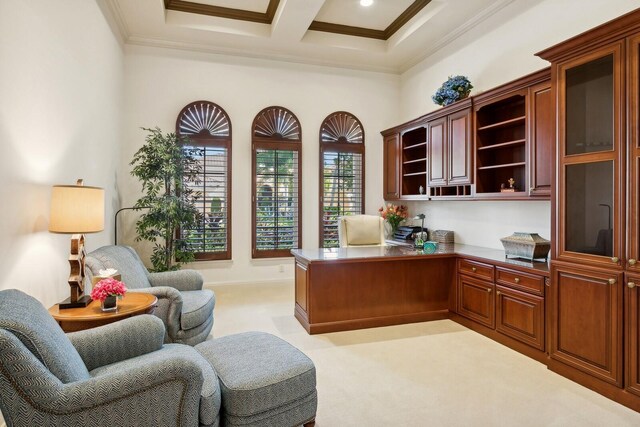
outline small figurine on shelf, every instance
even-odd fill
[[[501,185],[501,192],[515,192],[516,190],[516,188],[514,186],[515,182],[514,178],[509,178],[509,180],[507,181],[509,184],[509,188],[505,188],[505,184],[503,182]]]
[[[419,194],[422,195],[424,194],[424,188],[421,184],[419,187]]]

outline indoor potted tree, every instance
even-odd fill
[[[131,174],[141,181],[144,195],[138,199],[134,206],[137,210],[146,209],[136,223],[137,241],[146,240],[154,244],[151,260],[153,271],[169,271],[179,269],[182,263],[194,261],[194,252],[180,233],[180,229],[194,229],[200,225],[202,216],[193,203],[201,196],[192,190],[188,184],[199,184],[202,166],[199,160],[202,156],[201,149],[191,147],[187,137],[179,137],[174,133],[163,134],[158,127],[154,129],[142,128],[149,132],[142,147],[136,152],[130,164],[133,168]]]

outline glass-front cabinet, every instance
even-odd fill
[[[559,156],[558,205],[559,210],[557,259],[604,265],[620,265],[620,258],[623,258],[624,193],[620,172],[623,155],[622,115],[624,100],[620,91],[623,75],[622,59],[623,43],[617,43],[584,56],[561,64],[558,69],[559,76],[558,147]]]

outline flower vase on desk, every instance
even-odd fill
[[[114,295],[110,295],[105,298],[101,303],[101,310],[104,312],[116,311],[117,309],[117,302],[118,298]]]

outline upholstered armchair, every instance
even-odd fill
[[[165,342],[195,345],[205,340],[213,327],[213,311],[215,304],[215,294],[210,290],[202,289],[203,283],[202,275],[194,270],[185,270],[157,273],[150,273],[145,267],[135,250],[127,246],[111,246],[102,247],[88,254],[85,259],[85,266],[88,279],[98,274],[100,270],[110,268],[116,269],[121,275],[121,279],[126,285],[128,289],[137,292],[148,292],[158,297],[158,305],[153,314],[162,320],[166,329]]]
[[[0,290],[0,408],[8,426],[202,426],[218,426],[221,397],[218,378],[212,366],[191,346],[176,344],[163,344],[165,329],[160,319],[150,315],[137,316],[98,328],[69,334],[64,333],[42,305],[35,299],[17,290]]]
[[[385,246],[385,241],[384,220],[380,216],[366,215],[353,215],[349,216],[343,216],[338,219],[338,227],[339,243],[340,247],[359,246]]]

